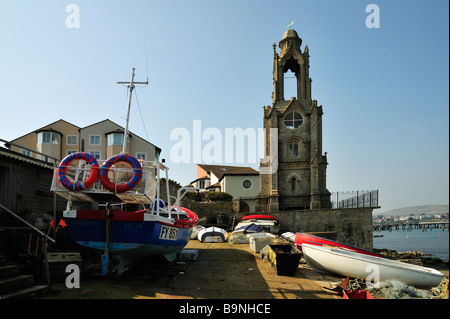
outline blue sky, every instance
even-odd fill
[[[11,140],[62,118],[81,127],[106,119],[124,125],[128,90],[115,82],[129,80],[132,66],[136,68],[136,81],[145,81],[148,74],[150,85],[136,89],[149,140],[163,149],[162,157],[167,159],[173,179],[185,185],[196,178],[196,164],[170,164],[170,150],[175,143],[169,136],[176,127],[192,131],[193,120],[201,120],[202,128],[214,127],[224,132],[225,128],[262,128],[262,106],[271,104],[273,44],[279,42],[290,21],[295,20],[293,27],[310,50],[310,75],[312,79],[312,95],[323,108],[323,151],[328,153],[327,187],[331,191],[380,189],[380,208],[376,213],[407,206],[449,203],[449,33],[448,0],[420,1],[353,0],[331,1],[244,0],[132,1],[18,1],[0,2],[0,36],[2,43],[0,66],[0,101],[1,115],[0,138]],[[147,138],[137,104],[134,99],[129,129],[143,138]],[[380,29],[366,28],[366,5],[374,3],[380,8]],[[76,4],[80,10],[80,28],[66,28],[66,6]],[[258,164],[247,164],[257,169]]]

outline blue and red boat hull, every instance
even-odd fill
[[[198,217],[192,212],[188,210],[188,218],[181,219],[177,218],[168,218],[152,214],[145,211],[111,211],[108,216],[106,210],[72,210],[64,212],[63,220],[70,237],[79,245],[108,253],[113,258],[119,258],[120,264],[116,270],[119,274],[128,268],[124,264],[131,264],[133,260],[155,255],[161,255],[171,262],[175,259],[178,252],[184,248],[190,239],[192,228],[198,223]]]

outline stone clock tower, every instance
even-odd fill
[[[294,29],[287,29],[279,43],[280,54],[278,54],[274,43],[273,72],[274,89],[272,97],[272,106],[264,106],[265,149],[266,155],[260,166],[260,192],[256,199],[256,211],[270,211],[331,208],[330,193],[326,187],[326,176],[327,160],[326,153],[322,155],[322,106],[317,106],[317,101],[311,99],[311,80],[309,76],[309,51],[307,46],[301,51],[302,40]],[[284,97],[284,86],[285,74],[289,69],[295,74],[296,84],[296,97]]]

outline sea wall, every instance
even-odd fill
[[[333,237],[340,242],[370,250],[373,250],[372,223],[372,212],[373,208],[363,207],[358,208],[325,209],[298,211],[289,211],[271,212],[270,215],[275,217],[279,220],[282,232],[322,232],[335,233]]]

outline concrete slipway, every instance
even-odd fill
[[[154,260],[144,261],[136,265],[135,269],[116,278],[104,277],[92,272],[83,271],[80,282],[80,288],[68,289],[64,283],[53,283],[51,293],[45,298],[58,299],[93,299],[97,298],[108,299],[196,299],[200,298],[213,299],[339,299],[343,298],[327,292],[322,287],[333,288],[344,279],[331,275],[319,274],[308,267],[302,260],[294,276],[278,276],[275,270],[268,261],[262,260],[259,253],[254,253],[247,244],[215,243],[202,243],[196,240],[191,240],[185,249],[198,249],[198,260],[169,264]]]

